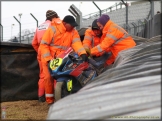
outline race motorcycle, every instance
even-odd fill
[[[66,51],[57,56],[56,59],[51,60],[49,63],[49,70],[51,74],[51,75],[57,82],[56,84],[54,93],[55,97],[55,101],[56,101],[70,94],[75,93],[79,90],[89,82],[91,81],[97,76],[101,73],[102,73],[104,69],[104,65],[107,59],[107,58],[112,54],[108,53],[103,54],[103,56],[96,58],[89,57],[88,62],[84,62],[81,57],[79,57],[77,53],[76,54],[70,46]]]
[[[54,93],[55,97],[55,101],[56,101],[70,94],[75,93],[79,90],[84,86],[86,85],[88,81],[93,80],[97,75],[97,73],[93,66],[89,63],[88,62],[84,62],[81,57],[80,57],[75,53],[71,47],[69,47],[66,51],[57,56],[56,59],[51,60],[49,63],[49,70],[51,74],[51,75],[57,82],[56,84]]]

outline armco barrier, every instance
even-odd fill
[[[133,37],[136,42],[138,42],[137,46],[133,48],[120,52],[112,67],[97,77],[89,83],[78,92],[74,94],[68,96],[62,99],[50,106],[48,113],[47,120],[80,120],[78,119],[85,120],[114,120],[123,119],[127,120],[136,119],[136,120],[143,119],[147,120],[148,119],[161,119],[161,38],[161,34],[159,36],[149,39],[138,37]]]

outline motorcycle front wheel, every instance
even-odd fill
[[[70,94],[69,93],[67,90],[66,83],[65,81],[63,82],[57,82],[56,85],[54,93],[55,97],[55,101],[57,101],[62,98]]]

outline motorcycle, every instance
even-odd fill
[[[75,93],[79,90],[84,86],[86,85],[88,81],[93,80],[97,75],[97,73],[93,66],[89,63],[88,62],[84,62],[81,57],[80,57],[75,53],[71,47],[69,47],[66,51],[57,56],[56,59],[51,60],[49,63],[48,67],[52,77],[57,81],[55,88],[54,94],[55,96],[55,101],[56,101],[70,94]]]
[[[51,76],[57,81],[55,88],[54,94],[55,96],[55,101],[56,101],[66,96],[77,92],[78,91],[89,82],[93,80],[96,77],[103,72],[104,68],[104,65],[106,61],[111,54],[112,53],[107,53],[103,54],[103,56],[95,58],[89,57],[88,62],[84,62],[81,57],[79,57],[77,53],[76,54],[70,46],[66,51],[57,56],[56,59],[51,60],[48,65]]]

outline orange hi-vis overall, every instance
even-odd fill
[[[40,71],[39,75],[38,88],[38,97],[40,97],[44,95],[45,93],[44,79],[43,68],[42,70],[41,59],[41,54],[39,48],[40,43],[42,39],[43,35],[48,28],[51,24],[51,21],[47,20],[45,22],[40,25],[39,26],[36,30],[34,37],[32,41],[32,45],[35,50],[37,53],[37,58],[39,66]]]
[[[91,54],[94,55],[100,56],[101,55],[106,52],[111,52],[112,54],[108,60],[106,61],[107,65],[108,65],[112,64],[115,60],[117,56],[120,51],[128,49],[133,47],[137,45],[136,44],[135,42],[129,34],[122,28],[110,20],[109,20],[104,27],[102,31],[101,43],[96,46],[95,47],[91,49]]]
[[[84,47],[87,47],[91,49],[92,48],[98,45],[99,44],[100,44],[101,39],[95,35],[92,29],[90,28],[88,28],[85,32],[85,34],[83,42],[82,42]]]
[[[67,32],[61,20],[59,19],[53,19],[51,23],[51,25],[47,30],[44,35],[40,44],[41,53],[42,61],[41,60],[43,67],[43,71],[45,75],[44,79],[45,83],[45,90],[46,102],[49,104],[54,102],[54,94],[53,83],[52,78],[48,69],[48,61],[49,61],[54,58],[59,54],[65,51],[68,47],[72,47],[77,54],[78,52],[78,55],[85,54],[86,54],[86,52],[81,42],[80,37],[77,31],[74,28],[71,32]]]

